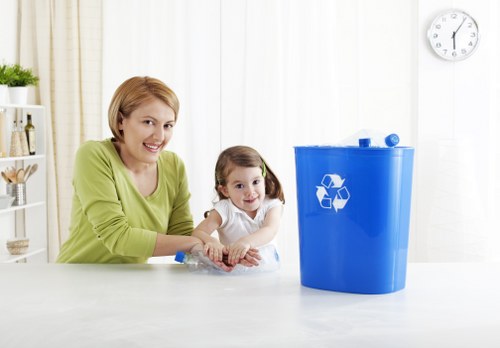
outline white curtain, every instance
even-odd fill
[[[87,16],[77,16],[80,25],[53,26],[60,23],[59,11],[52,12],[52,41],[63,36],[72,43],[75,38],[93,37],[94,50],[87,50],[96,70],[67,74],[69,98],[46,95],[52,109],[59,197],[69,202],[70,189],[60,189],[70,183],[71,151],[85,138],[108,136],[106,112],[111,96],[120,83],[133,75],[150,75],[160,78],[176,91],[181,101],[180,117],[170,149],[177,152],[186,161],[192,195],[192,208],[196,223],[201,220],[203,211],[210,208],[213,197],[213,169],[218,152],[231,145],[246,144],[255,147],[266,158],[283,183],[287,200],[278,242],[285,262],[296,264],[299,250],[293,145],[332,143],[362,128],[375,128],[399,133],[403,145],[416,147],[410,239],[410,261],[487,261],[500,259],[500,224],[498,213],[500,206],[500,147],[494,142],[499,130],[499,73],[497,55],[499,9],[495,0],[465,0],[460,3],[475,15],[483,34],[478,52],[461,64],[439,61],[428,48],[425,33],[434,15],[454,4],[450,1],[352,0],[108,0],[100,2],[90,1],[95,7]],[[66,121],[80,115],[87,122],[87,114],[93,115],[84,136],[70,132],[79,129],[76,123],[67,130]],[[55,76],[75,66],[64,60],[44,65],[43,72]],[[77,87],[84,76],[95,95],[89,102]],[[40,38],[38,52],[56,50],[55,44]],[[60,1],[25,1],[37,9],[44,3],[56,8]],[[102,8],[102,43],[98,40],[101,20],[98,2]],[[102,92],[96,84],[102,71]],[[98,64],[102,46],[102,68]],[[81,45],[72,48],[82,54]],[[80,10],[90,2],[81,1]],[[48,62],[48,58],[38,57],[39,61]],[[100,115],[94,108],[100,104]],[[77,27],[81,36],[73,34]]]
[[[219,150],[235,144],[246,144],[257,148],[276,171],[284,185],[287,201],[278,243],[286,262],[296,263],[298,254],[297,212],[293,145],[332,143],[362,128],[374,128],[397,132],[405,145],[416,147],[410,244],[410,261],[477,261],[498,260],[500,191],[496,178],[500,172],[499,147],[493,144],[494,134],[498,134],[498,67],[494,42],[498,29],[494,24],[500,16],[494,0],[464,1],[463,5],[475,14],[485,34],[480,52],[461,65],[438,61],[428,49],[424,33],[434,15],[453,4],[424,0],[418,2],[394,0],[377,1],[319,0],[261,0],[159,1],[116,0],[105,2],[103,11],[105,105],[117,84],[130,75],[151,74],[161,78],[179,93],[181,101],[181,117],[171,149],[181,154],[188,166],[195,220],[199,220],[213,198],[212,185],[213,167]],[[129,42],[125,57],[120,42]],[[455,107],[445,113],[440,111],[454,103]]]
[[[97,0],[84,1],[72,0],[20,0],[20,63],[33,67],[40,77],[39,96],[41,104],[46,107],[47,151],[48,232],[49,260],[53,261],[57,256],[61,242],[65,240],[68,233],[72,195],[72,170],[74,154],[79,145],[85,140],[98,138],[102,135],[101,108],[101,43],[101,2]]]

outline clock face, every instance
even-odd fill
[[[477,48],[479,41],[479,33],[477,23],[471,16],[464,12],[459,10],[449,10],[435,18],[428,31],[428,38],[431,46],[437,55],[448,60],[456,61],[464,59],[470,56]]]

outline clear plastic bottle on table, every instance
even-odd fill
[[[230,273],[223,270],[215,264],[201,251],[196,251],[192,253],[176,252],[175,261],[187,265],[190,272],[210,274],[227,274],[231,275],[270,272],[278,270],[280,267],[279,255],[274,245],[269,244],[262,247],[258,248],[261,259],[258,266],[248,267],[241,265],[237,265]]]

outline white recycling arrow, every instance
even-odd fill
[[[333,202],[333,206],[336,212],[340,209],[343,209],[345,206],[350,197],[350,194],[346,187],[342,187],[342,188],[338,190]]]
[[[321,207],[331,209],[332,205],[331,200],[332,199],[328,197],[328,194],[326,188],[323,186],[317,186],[316,185],[317,189],[316,195]],[[326,195],[326,199],[325,197]]]
[[[340,188],[342,187],[345,180],[346,179],[342,179],[339,175],[335,174],[327,174],[323,176],[322,185],[328,188],[332,187],[333,188]],[[330,180],[327,179],[329,178]]]

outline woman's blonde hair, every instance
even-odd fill
[[[174,111],[176,122],[179,110],[179,102],[175,93],[161,81],[155,78],[144,76],[135,76],[125,81],[118,87],[113,96],[108,111],[108,120],[110,129],[115,139],[120,142],[123,142],[123,136],[119,126],[123,119],[129,117],[131,113],[137,109],[142,103],[153,98],[156,98],[162,101]]]
[[[224,199],[226,198],[219,189],[220,185],[224,186],[227,185],[227,178],[231,172],[235,167],[261,167],[265,182],[265,193],[271,198],[279,198],[284,204],[285,200],[283,191],[279,180],[272,170],[259,153],[253,148],[246,146],[235,146],[226,149],[220,154],[216,163],[215,172],[215,189],[220,199]]]

